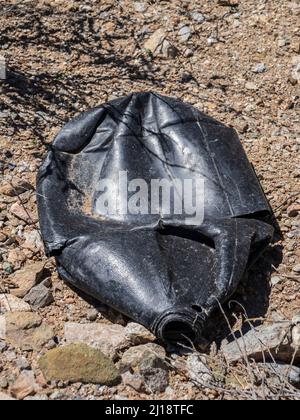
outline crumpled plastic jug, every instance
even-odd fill
[[[234,130],[200,112],[189,104],[153,93],[140,93],[106,103],[79,116],[65,126],[55,139],[38,175],[38,203],[41,229],[47,254],[55,256],[60,275],[67,282],[146,327],[159,337],[167,341],[180,341],[183,337],[196,341],[201,335],[206,321],[212,312],[233,294],[246,271],[272,240],[273,226],[268,220],[271,210],[253,169]],[[200,191],[198,214],[190,201],[191,211],[186,211],[185,197],[175,189],[184,186],[187,181],[187,194]],[[161,179],[170,183],[152,193],[151,187],[157,186]],[[171,199],[162,206],[160,200],[163,194]]]

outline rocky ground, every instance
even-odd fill
[[[0,365],[0,399],[211,399],[300,399],[300,373],[300,264],[300,107],[300,0],[270,1],[266,0],[144,1],[114,0],[74,1],[58,0],[16,1],[0,1],[0,81]],[[273,208],[282,236],[278,231],[275,241],[241,285],[231,304],[211,320],[202,343],[197,349],[164,347],[145,329],[70,289],[58,277],[53,260],[45,257],[38,227],[35,191],[35,177],[49,144],[65,122],[78,113],[113,98],[143,90],[151,90],[187,101],[221,121],[236,128]],[[234,331],[237,342],[231,337]]]

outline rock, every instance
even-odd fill
[[[208,367],[207,367],[205,358],[200,355],[195,353],[196,354],[189,355],[187,358],[186,364],[187,368],[187,374],[189,378],[196,382],[202,384],[200,385],[212,383],[213,379],[212,373]]]
[[[281,48],[285,47],[287,44],[288,43],[286,39],[282,38],[279,38],[277,44],[279,48]]]
[[[75,343],[83,343],[101,350],[106,355],[114,359],[119,351],[129,346],[129,341],[125,333],[125,328],[120,325],[110,325],[97,323],[93,324],[65,323],[64,332],[65,339],[68,344]]]
[[[138,392],[140,392],[144,390],[144,379],[142,375],[136,374],[132,374],[129,372],[125,372],[122,376],[122,380],[124,384],[125,385],[129,386],[134,389]]]
[[[3,389],[7,389],[9,385],[9,384],[6,378],[5,377],[1,377],[0,380],[0,388]]]
[[[4,313],[5,312],[13,312],[17,311],[19,312],[26,311],[24,312],[31,311],[30,305],[29,307],[28,303],[27,303],[20,299],[15,296],[8,294],[0,294],[0,312]]]
[[[15,361],[15,365],[21,370],[26,370],[30,368],[30,365],[28,361],[25,357],[18,357]]]
[[[42,323],[42,319],[36,314],[29,312],[9,312],[5,314],[5,330],[6,332],[5,341],[10,344],[25,351],[40,351],[49,341],[53,339],[54,335],[53,329],[49,325]]]
[[[25,192],[34,189],[32,185],[29,183],[25,181],[20,179],[14,178],[15,179],[11,182],[5,182],[1,185],[0,190],[0,194],[3,194],[7,196],[14,197],[24,193]]]
[[[23,371],[14,383],[10,389],[12,396],[20,400],[22,400],[26,397],[35,394],[38,389],[38,386],[35,381],[34,373],[31,371]]]
[[[15,269],[19,269],[26,259],[26,256],[23,251],[17,248],[9,251],[7,258],[7,262],[11,264]]]
[[[187,58],[193,57],[194,53],[194,51],[190,49],[186,49],[184,53],[184,56]]]
[[[1,392],[0,393],[0,401],[13,401],[16,400],[9,395],[5,393]]]
[[[157,368],[148,368],[142,370],[143,378],[144,376],[145,383],[148,388],[152,393],[163,392],[165,391],[169,384],[169,376],[167,371],[163,369]]]
[[[258,88],[256,84],[251,82],[247,82],[245,85],[245,88],[248,90],[256,91]]]
[[[32,288],[30,292],[25,296],[24,300],[31,305],[31,307],[35,310],[46,307],[47,306],[54,302],[54,298],[52,293],[48,288],[41,284]]]
[[[159,29],[155,31],[145,43],[144,46],[145,49],[151,51],[151,53],[155,56],[160,54],[162,49],[162,45],[165,40],[166,36],[166,34],[164,30],[163,29]]]
[[[4,315],[0,315],[0,340],[1,340],[5,341],[6,337],[6,322],[5,317]]]
[[[192,32],[190,27],[188,26],[183,26],[179,31],[179,38],[181,43],[187,42],[191,37],[192,36]]]
[[[300,42],[295,39],[294,39],[291,44],[290,49],[291,47],[292,51],[298,54],[300,54]]]
[[[261,74],[267,71],[267,68],[265,64],[263,63],[259,64],[253,69],[253,71],[254,73]]]
[[[3,270],[8,274],[12,274],[14,272],[14,268],[13,268],[12,264],[11,264],[7,262],[6,262],[4,263],[3,264]]]
[[[288,5],[291,10],[291,12],[295,15],[300,15],[300,4],[298,0],[297,0],[293,2],[289,2]]]
[[[293,366],[285,364],[268,363],[264,364],[257,364],[260,366],[265,370],[267,369],[269,373],[270,374],[274,373],[277,377],[277,386],[282,384],[282,379],[286,380],[287,381],[292,385],[298,388],[300,385],[300,368],[298,367]]]
[[[96,321],[96,320],[98,317],[98,311],[95,309],[90,309],[87,313],[87,315],[86,316],[88,320],[92,322]]]
[[[1,335],[0,336],[0,352],[0,353],[4,352],[7,348],[7,346],[5,342],[3,340],[2,342]],[[0,327],[0,334],[3,333],[3,331],[1,331],[1,325]],[[1,315],[0,317],[0,323],[1,321]],[[5,336],[6,332],[4,332],[4,334]]]
[[[110,385],[116,382],[119,376],[119,374],[112,361],[99,350],[95,349],[84,344],[73,344],[51,350],[44,355],[39,361],[40,368],[44,376],[47,381],[54,381],[89,383],[106,385]]]
[[[145,41],[144,47],[146,51],[150,51],[151,53],[154,57],[162,55],[163,56],[169,58],[173,58],[177,55],[177,51],[175,47],[166,39],[166,34],[164,30],[162,29],[158,29],[158,30],[154,32],[146,42]]]
[[[218,39],[213,36],[211,36],[207,39],[207,43],[209,47],[213,46],[214,44],[218,43]]]
[[[139,372],[143,369],[152,368],[166,368],[165,362],[164,362],[166,355],[164,348],[156,344],[150,343],[149,344],[141,345],[129,348],[123,355],[119,365],[121,371],[124,372],[128,370],[131,370],[135,372]]]
[[[196,12],[192,12],[191,14],[191,18],[196,22],[199,24],[200,24],[204,23],[205,19],[204,15],[202,13]]]
[[[298,58],[296,62],[296,60],[294,60],[294,67],[292,71],[292,79],[299,82],[300,80],[300,58]]]
[[[167,58],[174,58],[177,56],[178,52],[178,50],[167,40],[165,40],[162,45],[162,49],[161,51],[163,56]]]
[[[239,348],[235,341],[230,343],[222,342],[222,350],[225,357],[228,362],[233,362],[242,359],[243,357],[242,353],[257,361],[263,361],[263,356],[267,359],[270,359],[270,354],[277,360],[290,363],[295,354],[295,362],[300,361],[300,347],[297,352],[293,346],[292,338],[291,323],[287,321],[286,322],[276,323],[269,325],[263,325],[252,330],[252,329],[242,337],[237,340]]]
[[[17,358],[17,356],[15,352],[13,351],[7,351],[5,354],[5,356],[7,360],[7,361],[12,362],[16,360]]]
[[[36,216],[32,213],[24,208],[21,204],[17,203],[14,203],[11,207],[9,212],[18,218],[24,221],[28,224],[35,224],[38,220]]]
[[[298,264],[293,267],[293,271],[297,273],[300,273],[300,264]]]
[[[282,278],[278,276],[272,276],[271,278],[271,282],[272,286],[276,286],[278,284],[282,282]]]
[[[150,342],[156,341],[156,337],[148,330],[143,326],[139,324],[133,322],[129,322],[125,328],[125,335],[128,340],[129,340],[131,346],[132,345],[137,345],[144,344]]]
[[[7,240],[7,236],[4,234],[0,232],[0,243],[2,243],[6,241]]]
[[[48,401],[49,399],[47,395],[41,394],[42,395],[37,395],[31,396],[24,398],[24,401]]]
[[[239,0],[218,0],[218,4],[222,6],[232,7],[233,6],[238,6],[239,4]]]
[[[36,230],[34,230],[30,232],[25,232],[24,235],[25,241],[22,245],[23,250],[24,249],[27,249],[35,253],[42,250],[43,245],[42,242],[41,237],[38,231]]]
[[[287,210],[288,217],[296,217],[300,212],[300,204],[294,204],[290,206],[289,206]]]
[[[292,345],[294,349],[300,349],[300,323],[292,328]]]
[[[65,394],[59,391],[56,391],[50,395],[50,399],[53,400],[63,400],[65,398]]]
[[[44,286],[45,287],[49,288],[52,287],[52,281],[51,277],[48,277],[44,279],[40,284]]]
[[[0,80],[6,80],[6,63],[5,56],[4,58],[1,54],[0,57]]]
[[[45,269],[45,262],[35,262],[26,265],[25,267],[15,273],[11,280],[17,288],[11,290],[11,294],[20,298],[22,298],[35,286],[39,283],[49,274],[49,270]]]
[[[292,320],[292,324],[295,325],[300,324],[300,313],[297,313],[297,314],[293,316]]]
[[[134,8],[136,12],[142,13],[146,12],[148,7],[146,3],[138,2],[134,2]]]

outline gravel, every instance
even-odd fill
[[[7,188],[0,193],[0,249],[1,295],[0,334],[0,377],[2,385],[9,385],[0,395],[0,400],[12,398],[11,387],[22,372],[32,371],[37,388],[24,390],[34,395],[14,394],[21,398],[43,399],[45,394],[52,400],[77,399],[158,399],[162,398],[189,399],[245,398],[251,380],[243,363],[239,361],[224,372],[222,358],[215,343],[223,340],[230,332],[222,314],[216,314],[206,329],[204,340],[196,349],[206,353],[205,364],[214,377],[220,378],[217,389],[221,386],[230,391],[220,394],[209,387],[196,387],[190,377],[185,375],[188,357],[185,349],[173,349],[162,357],[166,362],[173,352],[179,353],[183,371],[168,371],[147,356],[149,372],[130,372],[121,384],[103,387],[102,393],[90,383],[80,388],[68,384],[47,383],[37,368],[39,355],[64,344],[66,326],[72,321],[76,326],[69,338],[91,341],[93,328],[106,330],[105,341],[96,336],[101,343],[108,342],[111,350],[107,353],[118,365],[127,352],[139,345],[154,344],[150,333],[131,326],[126,330],[127,319],[102,305],[96,315],[95,303],[80,296],[59,279],[54,260],[45,256],[38,230],[35,192],[36,174],[46,151],[45,143],[51,142],[64,124],[77,114],[106,101],[137,91],[153,91],[182,99],[222,122],[236,128],[273,209],[282,235],[275,234],[275,243],[254,266],[233,300],[242,303],[247,313],[245,318],[237,306],[224,307],[235,332],[248,325],[243,319],[264,320],[266,325],[274,325],[275,313],[290,322],[300,312],[299,269],[300,260],[299,161],[300,132],[299,127],[299,26],[300,6],[298,2],[230,1],[203,1],[199,7],[192,2],[119,1],[107,0],[96,5],[92,2],[60,0],[56,2],[34,1],[14,3],[14,8],[0,16],[1,33],[0,76],[1,103],[0,110],[0,186]],[[32,264],[45,263],[49,266],[48,281],[44,283],[29,271],[26,282],[14,284],[14,275]],[[22,298],[41,283],[44,296],[54,295],[52,303],[30,307]],[[259,400],[268,388],[268,376],[262,385],[255,387]],[[293,327],[290,339],[299,340],[299,331]],[[4,316],[11,320],[7,339]],[[19,188],[17,196],[9,187],[11,182]],[[278,398],[280,387],[268,396]],[[3,54],[5,58],[6,75],[4,79]],[[20,308],[27,311],[20,314],[13,312]],[[274,381],[269,389],[278,387]],[[7,304],[7,297],[13,308]]]

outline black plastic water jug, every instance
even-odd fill
[[[79,116],[65,126],[56,138],[38,174],[38,202],[41,228],[47,254],[55,256],[60,276],[72,285],[147,327],[160,338],[169,341],[177,341],[185,337],[195,341],[201,335],[204,323],[213,310],[231,296],[247,269],[270,243],[273,233],[273,226],[265,221],[271,211],[255,173],[247,158],[236,132],[181,101],[152,93],[140,93],[112,101]]]

